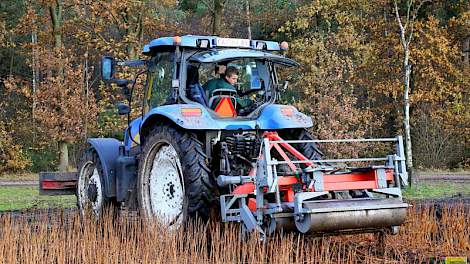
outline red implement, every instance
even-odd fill
[[[321,190],[316,190],[312,187],[311,191],[341,191],[350,190],[373,189],[379,188],[379,179],[377,169],[372,168],[364,172],[358,172],[339,174],[330,174],[322,173],[321,176],[323,185]],[[281,142],[279,143],[270,143],[269,149],[275,148],[280,155],[287,163],[290,169],[294,172],[298,172],[302,171],[300,167],[296,166],[291,160],[287,154],[286,151],[302,162],[309,160],[305,156],[295,149],[289,144],[285,142]],[[298,183],[302,184],[302,189],[306,190],[308,187],[295,176],[279,176],[278,179],[279,190],[284,193],[284,200],[292,203],[294,195],[293,185]],[[237,186],[231,194],[253,194],[255,190],[255,184],[251,182]],[[282,141],[282,138],[275,132],[266,132],[262,135],[270,141]],[[385,179],[387,183],[393,182],[394,178],[392,169],[387,169],[385,172]],[[308,166],[312,166],[313,162],[304,162]],[[254,169],[250,172],[253,173]]]

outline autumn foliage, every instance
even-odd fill
[[[2,147],[0,165],[2,170],[24,170],[39,162],[30,155],[48,150],[58,157],[68,145],[72,166],[76,161],[86,137],[95,136],[121,137],[127,120],[116,115],[115,103],[125,100],[119,88],[101,83],[99,75],[99,63],[101,55],[111,55],[119,59],[134,59],[139,57],[142,46],[153,38],[184,34],[211,34],[215,3],[222,4],[221,35],[246,38],[249,24],[253,39],[287,40],[290,44],[288,55],[301,63],[300,68],[280,73],[282,78],[290,81],[289,89],[282,94],[282,102],[292,104],[312,116],[314,121],[313,134],[320,139],[334,138],[387,137],[403,134],[403,54],[392,1],[339,0],[315,1],[213,1],[173,0],[157,1],[124,0],[92,1],[81,0],[65,1],[58,0],[26,1],[8,0],[6,5],[0,5],[0,86],[1,106],[0,127]],[[424,2],[417,15],[410,52],[410,61],[412,69],[410,97],[412,136],[416,165],[422,168],[438,167],[443,168],[467,167],[470,163],[470,59],[469,3],[465,1],[440,1]],[[323,146],[332,155],[359,155],[363,146]],[[133,116],[139,116],[139,97],[135,95]],[[140,79],[136,88],[141,93],[145,79]],[[119,77],[132,78],[136,72],[129,72]],[[400,1],[398,6],[405,7],[407,1]]]

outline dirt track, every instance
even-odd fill
[[[14,186],[38,186],[38,181],[33,181],[29,180],[25,181],[7,181],[3,180],[5,181],[0,181],[0,186],[7,186],[5,187]]]
[[[470,172],[416,172],[416,182],[425,181],[442,181],[463,182],[470,182]],[[0,186],[38,186],[38,180],[34,180],[28,179],[30,180],[0,180]]]
[[[51,219],[57,219],[57,216],[61,216],[61,218],[67,218],[67,216],[71,216],[77,214],[78,210],[75,208],[60,209],[52,208],[47,209],[32,209],[20,210],[6,211],[0,212],[0,215],[9,215],[14,218],[23,220],[32,221],[36,219],[42,218],[47,215]],[[454,206],[459,206],[463,204],[466,209],[466,213],[470,216],[470,196],[465,198],[449,198],[427,199],[422,199],[405,201],[410,204],[414,207],[418,209],[431,206],[435,208],[437,212],[445,208],[451,208]]]
[[[435,173],[437,172],[420,172],[416,173],[417,178],[416,179],[417,182],[424,181],[443,181],[441,180],[457,182],[466,181],[470,181],[470,173],[468,172],[457,173],[443,172]]]

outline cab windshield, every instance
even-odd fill
[[[207,63],[195,62],[190,62],[187,67],[187,82],[186,97],[195,102],[199,103],[220,114],[222,110],[222,117],[228,117],[245,116],[251,113],[263,104],[273,99],[274,94],[272,88],[276,83],[275,76],[270,74],[272,66],[272,63],[266,60],[261,60],[253,58],[238,58],[238,59]],[[233,79],[231,83],[229,79]]]
[[[203,51],[195,51],[187,60],[186,98],[203,105],[207,108],[214,111],[221,117],[227,117],[248,116],[265,103],[274,102],[275,98],[276,88],[279,85],[275,68],[278,66],[298,66],[298,63],[290,59],[280,55],[260,50],[244,49],[214,49]]]

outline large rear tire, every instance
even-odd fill
[[[298,144],[298,145],[300,152],[304,154],[304,156],[311,160],[321,160],[324,154],[320,151],[317,144],[312,142],[306,142],[308,143],[304,143]],[[306,129],[302,129],[300,133],[297,138],[299,140],[314,140],[314,138]]]
[[[203,150],[203,146],[193,133],[187,132],[168,125],[155,127],[149,134],[144,143],[139,165],[138,186],[138,203],[142,213],[148,217],[158,219],[171,228],[177,228],[183,225],[189,217],[198,215],[204,219],[208,217],[214,199],[213,186],[209,177],[209,169],[206,163],[206,156]]]
[[[317,144],[313,142],[309,142],[305,143],[299,144],[300,151],[308,158],[311,160],[320,160],[322,159],[324,155],[319,149]],[[335,199],[348,199],[352,198],[350,194],[346,191],[336,191],[331,193],[331,197]],[[300,133],[298,137],[299,140],[314,140],[314,137],[305,129],[303,129]],[[328,165],[328,163],[318,163],[315,165]],[[356,195],[364,195],[363,192],[357,191],[355,192],[359,193]]]

